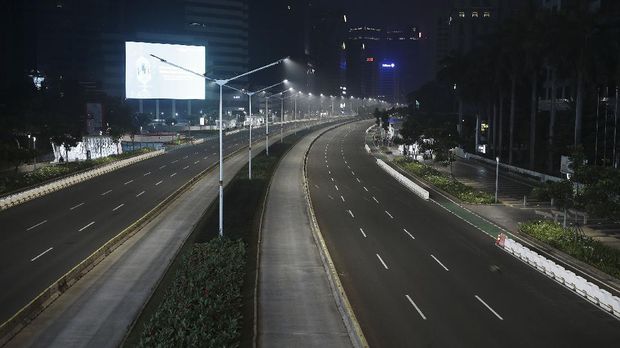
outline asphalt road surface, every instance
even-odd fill
[[[219,160],[219,145],[217,138],[201,144],[180,148],[100,176],[0,212],[0,323],[4,322],[56,280],[117,234],[153,208],[190,179]],[[224,136],[223,147],[224,153],[228,154],[248,145],[248,131]],[[264,128],[253,129],[253,140],[264,138]],[[270,126],[270,138],[279,137],[280,125]],[[253,152],[257,153],[265,149],[253,146]]]
[[[620,341],[620,321],[606,313],[494,246],[494,240],[431,201],[423,201],[381,170],[364,150],[364,130],[372,123],[367,121],[340,127],[325,134],[311,148],[308,160],[308,173],[311,195],[318,222],[350,301],[371,347],[437,346],[441,347],[616,347]]]

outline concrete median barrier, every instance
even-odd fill
[[[430,196],[428,191],[424,189],[397,171],[380,159],[376,159],[376,162],[378,165],[380,167],[390,175],[410,190],[420,197],[425,200],[429,200]]]
[[[36,187],[4,197],[0,198],[0,211],[42,196],[76,184],[85,181],[89,179],[127,166],[156,156],[163,154],[165,150],[158,150],[109,164],[99,168],[92,169],[82,173],[76,174],[50,182],[46,184]]]

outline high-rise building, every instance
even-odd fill
[[[424,37],[417,27],[413,26],[406,29],[389,29],[366,26],[362,26],[349,29],[349,35],[346,42],[347,60],[346,65],[348,94],[361,97],[381,98],[391,102],[398,102],[403,101],[405,95],[425,81],[427,73],[423,70],[425,65],[421,60],[422,45]]]
[[[162,43],[200,45],[207,47],[207,74],[216,78],[224,78],[238,75],[248,71],[248,8],[246,0],[190,0],[168,1],[140,0],[63,0],[45,1],[29,0],[11,1],[10,21],[3,21],[3,25],[17,25],[16,20],[23,21],[25,30],[3,30],[2,32],[25,33],[23,40],[7,40],[15,47],[22,45],[27,48],[15,51],[26,56],[18,60],[27,62],[23,70],[38,71],[42,74],[77,81],[95,94],[104,93],[113,96],[124,96],[125,41],[142,41]],[[215,108],[216,90],[208,86],[206,106]],[[237,81],[239,87],[245,87],[248,78],[242,78]],[[7,60],[15,56],[2,53],[2,60]]]

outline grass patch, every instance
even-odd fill
[[[429,166],[416,161],[409,160],[409,159],[400,158],[395,160],[395,163],[406,171],[427,181],[442,190],[454,196],[465,203],[476,204],[489,204],[494,203],[494,196],[485,192],[477,190],[454,179]]]
[[[520,231],[537,239],[578,259],[616,278],[620,278],[620,251],[609,247],[590,237],[578,234],[569,229],[563,228],[561,224],[549,221],[532,221],[520,225]]]
[[[82,171],[121,160],[126,159],[147,153],[154,150],[145,148],[137,150],[107,157],[90,160],[52,165],[39,168],[31,172],[23,173],[15,173],[0,178],[0,194],[4,194],[21,189],[41,184],[54,179],[70,175]]]
[[[262,215],[262,206],[273,173],[280,158],[302,137],[310,131],[300,131],[295,135],[289,136],[282,142],[270,146],[270,157],[263,152],[252,160],[252,180],[248,180],[248,169],[247,165],[239,171],[225,189],[224,238],[218,238],[218,219],[219,211],[217,199],[211,204],[169,268],[126,339],[123,346],[208,346],[217,347],[252,346],[254,314],[254,283],[256,275],[256,256],[258,241],[258,231]]]

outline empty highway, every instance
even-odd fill
[[[217,138],[201,144],[183,147],[91,179],[0,212],[0,283],[2,287],[0,294],[0,323],[4,322],[56,280],[109,240],[153,208],[190,179],[219,160]],[[226,155],[248,145],[248,131],[224,136],[223,148]],[[270,127],[270,140],[279,139],[279,125]],[[264,127],[253,130],[253,140],[264,139]],[[253,147],[253,152],[257,153],[265,149]]]
[[[316,141],[310,150],[307,166],[311,197],[319,225],[347,294],[370,346],[379,347],[431,346],[442,347],[613,347],[620,343],[620,321],[579,297],[495,246],[491,238],[431,201],[424,201],[389,176],[377,166],[373,157],[364,151],[364,130],[373,123],[366,121],[343,126],[328,132]]]

